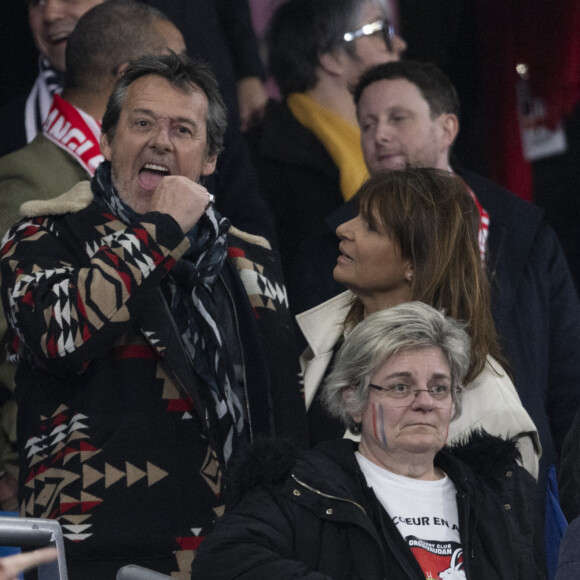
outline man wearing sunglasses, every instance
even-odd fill
[[[360,134],[350,88],[355,85],[363,71],[374,64],[399,60],[407,45],[396,33],[389,19],[388,0],[290,0],[278,8],[272,19],[268,44],[270,70],[282,93],[283,102],[269,102],[263,124],[248,136],[263,191],[273,211],[287,281],[291,284],[292,262],[298,247],[324,229],[324,218],[352,196],[367,174],[360,147]]]

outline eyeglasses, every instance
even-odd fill
[[[451,396],[451,387],[444,385],[438,385],[425,389],[414,389],[404,384],[400,384],[389,387],[384,387],[369,383],[369,387],[381,392],[388,398],[398,402],[398,406],[405,407],[411,405],[420,392],[428,392],[436,407],[441,407],[444,402]],[[461,394],[461,388],[456,386],[455,391],[457,394]]]
[[[363,26],[353,31],[345,33],[343,36],[343,40],[348,43],[364,36],[369,36],[381,31],[382,33],[384,41],[389,52],[393,52],[393,42],[395,35],[394,28],[388,19],[383,20],[378,20]]]

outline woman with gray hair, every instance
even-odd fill
[[[406,349],[418,350],[423,356],[429,348],[439,348],[449,368],[449,389],[439,388],[440,392],[449,394],[454,411],[452,416],[459,416],[461,412],[461,385],[469,367],[470,359],[470,341],[463,324],[447,317],[421,302],[410,302],[399,306],[396,312],[383,311],[368,317],[365,325],[355,327],[350,338],[340,350],[333,370],[326,381],[322,395],[325,406],[331,415],[342,420],[343,424],[353,432],[360,433],[360,422],[353,421],[354,417],[360,416],[367,406],[371,389],[383,391],[388,397],[407,402],[405,395],[409,395],[410,389],[397,377],[396,387],[388,390],[371,383],[371,378],[382,361],[390,360]]]
[[[537,515],[534,511],[534,479],[518,464],[516,444],[478,431],[455,447],[444,447],[452,415],[461,413],[461,385],[470,365],[470,341],[463,324],[420,302],[409,302],[367,316],[346,338],[324,387],[323,402],[331,414],[361,432],[360,444],[346,439],[327,441],[297,456],[275,443],[254,448],[233,475],[234,498],[222,520],[202,544],[193,563],[193,578],[218,579],[306,578],[310,580],[382,579],[545,579]]]

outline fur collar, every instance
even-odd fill
[[[43,216],[57,216],[81,211],[90,205],[94,198],[91,188],[90,181],[81,181],[71,189],[57,197],[47,200],[33,200],[23,203],[20,207],[20,215],[24,218],[31,218]],[[267,249],[271,249],[271,245],[267,239],[261,236],[248,233],[240,230],[233,226],[230,226],[228,233],[233,236],[243,240],[243,241],[263,247]]]
[[[298,458],[299,453],[297,447],[292,441],[285,439],[269,439],[263,438],[255,440],[255,443],[239,452],[230,462],[226,477],[226,498],[227,508],[233,507],[240,501],[244,494],[255,487],[284,481],[290,474]]]
[[[289,477],[296,463],[302,458],[312,466],[317,464],[323,455],[324,462],[330,461],[348,471],[353,471],[354,453],[358,444],[346,439],[323,442],[314,449],[300,452],[293,443],[287,440],[273,440],[263,439],[246,449],[235,458],[230,465],[228,480],[228,507],[235,505],[247,491],[260,485],[281,484]],[[469,473],[473,474],[477,480],[493,485],[503,479],[507,471],[515,469],[520,456],[514,439],[506,440],[490,435],[483,430],[474,431],[466,438],[450,447],[446,447],[436,456],[435,463],[446,471],[453,472],[462,480],[469,479]]]
[[[502,479],[507,471],[513,470],[518,461],[522,459],[516,444],[516,437],[507,440],[490,435],[482,429],[472,432],[467,436],[450,447],[446,447],[440,455],[444,457],[445,451],[454,459],[468,465],[479,479],[493,485]]]
[[[23,203],[20,207],[20,213],[22,217],[30,218],[42,216],[50,216],[63,215],[67,213],[75,213],[84,209],[90,205],[93,200],[93,196],[89,181],[81,181],[68,191],[55,198],[47,200],[33,200]]]

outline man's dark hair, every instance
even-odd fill
[[[283,95],[295,92],[303,92],[314,87],[317,82],[316,70],[320,55],[330,52],[343,45],[346,50],[355,54],[354,43],[345,44],[343,38],[344,34],[357,28],[363,8],[368,0],[288,0],[277,9],[272,18],[268,34],[269,69]]]
[[[107,85],[110,77],[116,75],[120,66],[145,54],[158,54],[167,50],[167,41],[154,25],[158,21],[171,22],[161,11],[134,0],[109,0],[90,9],[79,20],[67,42],[65,58],[66,62],[65,87],[97,92]]]
[[[362,94],[369,85],[382,80],[404,79],[415,85],[429,105],[431,118],[435,118],[444,113],[452,113],[459,117],[459,101],[457,93],[453,85],[446,75],[432,63],[426,63],[407,60],[408,61],[392,62],[376,65],[370,68],[362,74],[354,90],[354,99],[357,107]]]
[[[171,53],[158,56],[145,56],[131,62],[123,74],[116,83],[107,104],[106,111],[102,120],[101,132],[106,136],[109,143],[113,141],[129,86],[138,79],[150,75],[155,75],[167,80],[174,88],[188,94],[201,91],[205,94],[208,100],[208,108],[206,120],[206,156],[215,156],[221,151],[227,123],[226,108],[218,88],[217,80],[206,64],[192,60],[185,55],[179,55]]]

